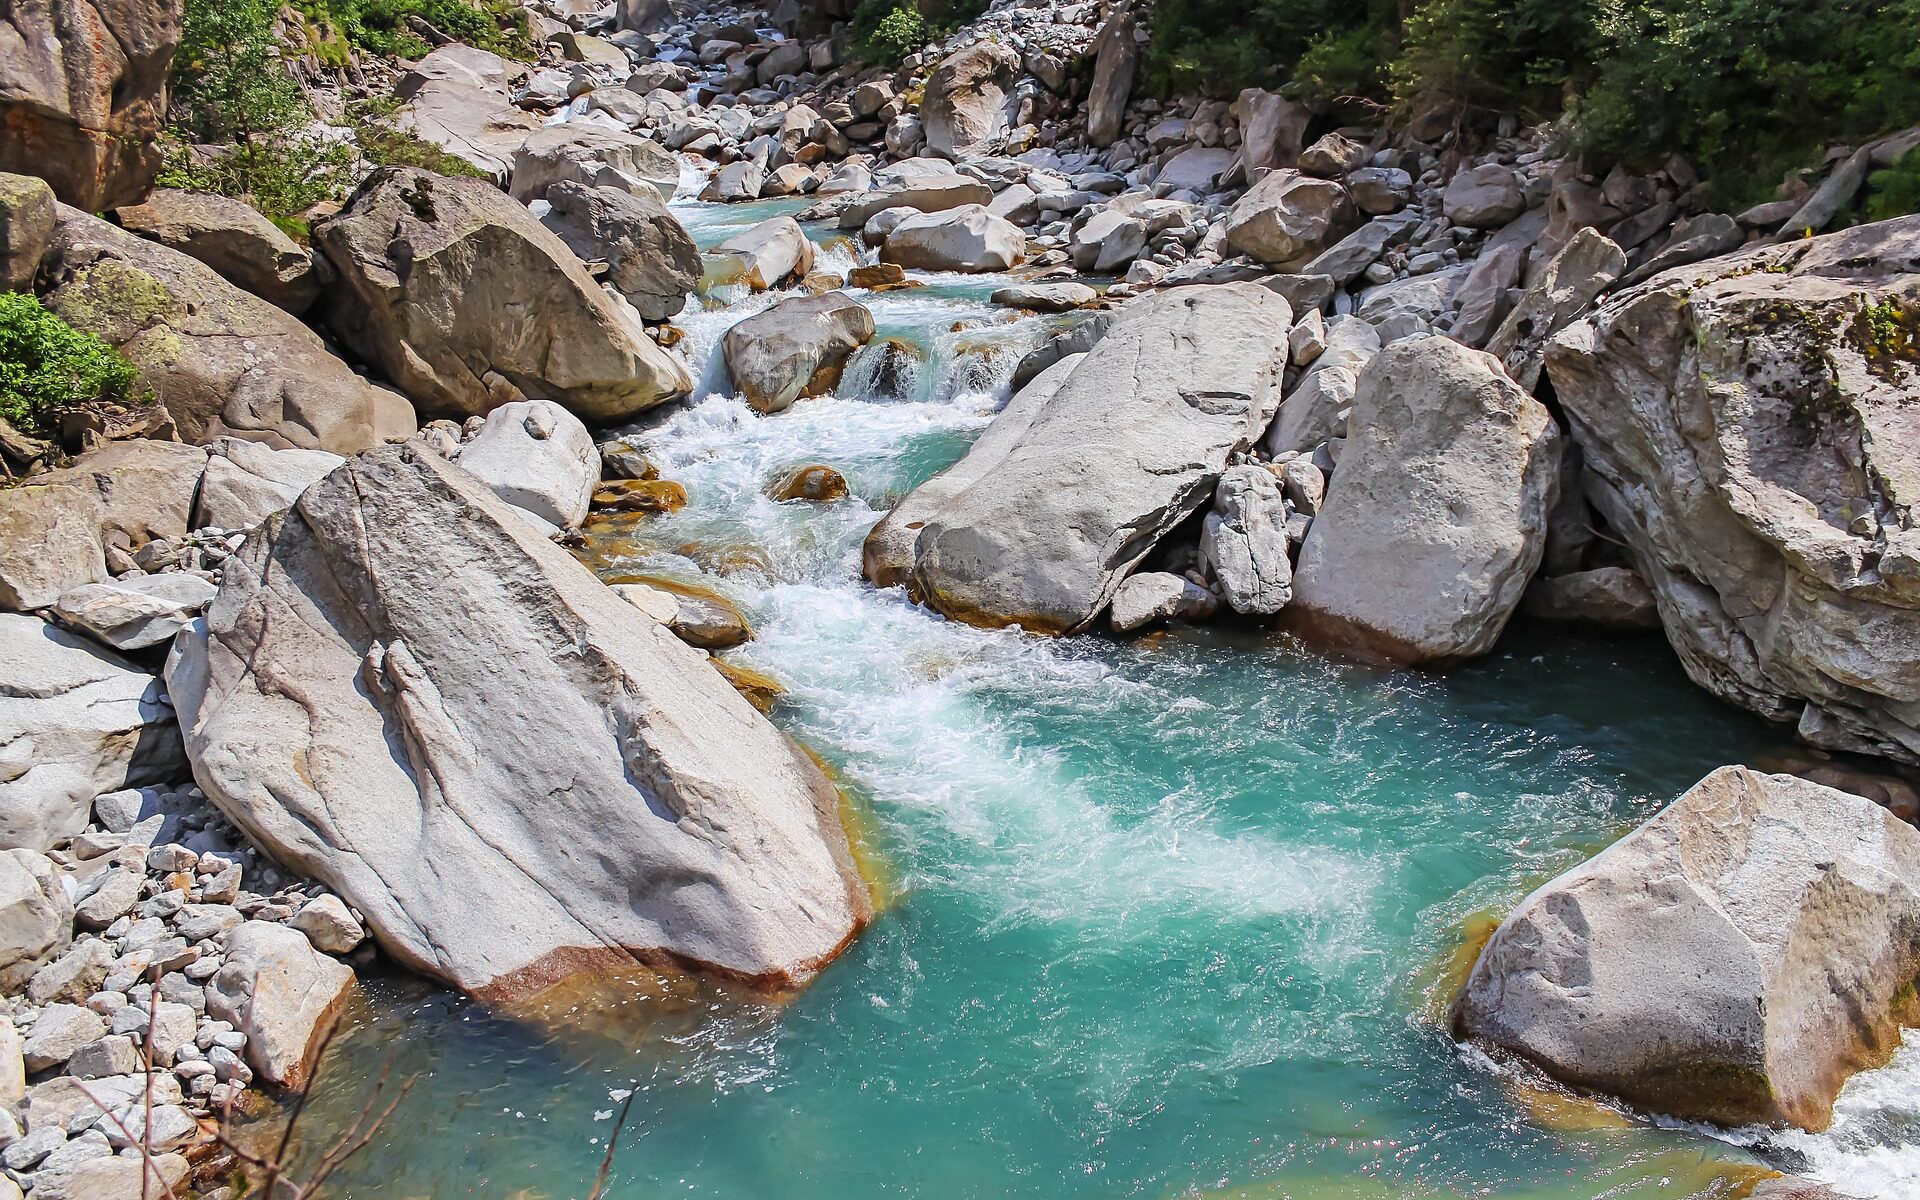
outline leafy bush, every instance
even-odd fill
[[[137,377],[137,368],[96,336],[76,329],[56,314],[46,310],[34,296],[21,293],[0,293],[0,417],[29,435],[44,436],[53,433],[57,411],[101,401],[130,399]]]
[[[900,5],[894,0],[864,0],[849,23],[855,57],[865,61],[891,65],[920,50],[935,36],[932,28],[918,10],[908,5]]]
[[[1920,146],[1909,151],[1890,168],[1872,173],[1868,178],[1869,192],[1866,211],[1869,220],[1877,221],[1920,212]]]
[[[353,124],[354,139],[361,154],[374,167],[391,166],[418,167],[444,176],[486,178],[486,173],[464,160],[394,124],[393,120],[398,108],[398,102],[388,97],[357,102],[349,106],[348,115]]]
[[[416,58],[428,52],[428,44],[408,26],[409,18],[416,17],[457,41],[512,58],[530,60],[536,51],[525,10],[505,0],[299,0],[297,8],[313,23],[323,44],[344,44],[378,54]]]

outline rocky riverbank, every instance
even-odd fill
[[[397,126],[472,170],[458,179],[406,164],[369,169],[351,194],[311,211],[306,246],[236,199],[150,187],[157,162],[138,148],[161,84],[131,60],[114,80],[139,98],[104,125],[85,107],[37,106],[0,161],[32,171],[34,148],[85,143],[44,176],[0,175],[0,282],[126,361],[139,386],[119,403],[72,404],[0,439],[12,485],[0,491],[0,842],[12,866],[0,943],[0,1162],[37,1197],[138,1191],[136,1108],[171,1184],[249,1083],[301,1087],[365,930],[385,958],[489,1000],[521,997],[575,973],[643,963],[791,990],[807,984],[872,918],[829,778],[752,705],[767,689],[706,653],[752,636],[723,603],[632,582],[609,587],[571,553],[603,526],[690,503],[635,447],[710,371],[686,356],[687,326],[731,300],[779,292],[724,332],[711,365],[767,421],[834,390],[880,335],[874,298],[957,275],[993,275],[1005,315],[1056,314],[1059,334],[1019,362],[1005,406],[961,461],[904,496],[866,538],[864,575],[956,621],[1064,635],[1223,620],[1392,666],[1448,665],[1492,651],[1513,617],[1663,632],[1696,683],[1817,749],[1920,766],[1909,407],[1920,385],[1920,216],[1852,226],[1865,171],[1920,143],[1913,129],[1834,155],[1825,179],[1788,179],[1775,202],[1719,214],[1689,163],[1591,173],[1543,128],[1342,127],[1283,92],[1159,99],[1137,86],[1149,13],[1108,4],[1002,4],[891,69],[854,62],[848,31],[813,9],[619,3],[530,6],[539,60],[524,64],[444,38],[420,60],[314,76],[318,89],[395,105]],[[1530,898],[1488,947],[1460,1023],[1572,1083],[1705,1120],[1822,1123],[1846,1074],[1884,1058],[1910,1007],[1913,792],[1827,763],[1825,777],[1888,802],[1779,778],[1713,776],[1615,850]],[[1699,996],[1649,986],[1566,1005],[1571,983],[1650,945],[1676,971],[1715,977]],[[667,205],[688,190],[709,203],[794,202],[704,251]],[[1739,1036],[1586,1044],[1599,1005],[1612,1029],[1673,1020]],[[767,482],[778,502],[839,500],[847,480],[817,472]],[[1679,887],[1710,936],[1639,911]],[[1566,917],[1595,888],[1618,900],[1617,920]],[[1793,829],[1779,852],[1733,831],[1772,821]],[[1814,853],[1750,892],[1744,869]],[[1786,1041],[1766,1014],[1786,999],[1802,1018]],[[72,1097],[89,1080],[118,1099],[84,1112]]]

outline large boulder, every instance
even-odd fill
[[[727,239],[711,251],[711,258],[722,260],[720,275],[747,283],[755,292],[777,288],[790,280],[804,277],[813,267],[813,246],[796,220],[782,216],[767,219]]]
[[[344,210],[314,227],[314,238],[341,278],[322,305],[328,323],[344,344],[378,367],[429,413],[448,416],[476,415],[529,396],[552,399],[585,419],[611,423],[687,394],[692,384],[685,367],[651,340],[633,308],[596,285],[581,260],[523,206],[479,179],[450,179],[413,168],[383,168],[369,176]]]
[[[1247,615],[1272,615],[1285,607],[1292,597],[1292,574],[1287,527],[1287,509],[1277,477],[1263,465],[1243,464],[1223,472],[1202,529],[1202,554],[1213,567],[1222,596],[1234,611]]]
[[[926,213],[945,211],[967,205],[989,205],[995,197],[992,188],[970,177],[949,172],[916,177],[894,186],[885,187],[856,199],[840,210],[838,220],[841,229],[863,229],[875,215],[887,210],[901,208]]]
[[[1503,362],[1512,378],[1530,391],[1536,387],[1544,368],[1544,349],[1551,338],[1587,312],[1590,306],[1626,270],[1627,256],[1622,248],[1591,227],[1584,227],[1573,234],[1566,244],[1547,264],[1484,347]]]
[[[1791,776],[1723,766],[1613,847],[1537,889],[1503,921],[1474,966],[1456,1016],[1459,1030],[1516,1051],[1567,1083],[1616,1094],[1662,1113],[1727,1125],[1792,1124],[1816,1130],[1829,1125],[1834,1097],[1850,1073],[1885,1062],[1900,1044],[1900,1024],[1913,1017],[1913,981],[1920,972],[1920,834],[1869,800]]]
[[[415,431],[413,412],[405,399],[354,374],[314,332],[277,305],[233,286],[201,261],[63,205],[45,267],[47,306],[75,326],[100,336],[140,368],[140,383],[165,405],[187,440],[204,441],[226,434],[348,455]]]
[[[172,571],[84,585],[63,594],[53,609],[59,623],[107,646],[124,651],[145,649],[168,642],[198,615],[215,594],[216,586],[203,574],[190,571]]]
[[[1028,386],[1056,388],[1038,407],[1015,400],[995,421],[1009,423],[1013,438],[985,435],[949,474],[964,483],[957,490],[938,476],[927,485],[937,504],[908,497],[887,523],[919,524],[908,565],[890,561],[906,548],[892,531],[869,541],[868,570],[875,582],[902,577],[919,600],[950,616],[984,625],[1018,624],[1033,631],[1074,632],[1089,626],[1156,542],[1206,503],[1230,455],[1243,451],[1263,432],[1277,407],[1291,313],[1284,299],[1252,283],[1176,288],[1137,301],[1057,385],[1057,366]]]
[[[541,221],[583,260],[606,262],[606,282],[628,300],[646,321],[665,321],[681,311],[704,269],[697,245],[668,208],[650,191],[631,192],[559,181],[546,187],[546,198],[551,208]]]
[[[514,106],[508,94],[508,65],[496,54],[455,43],[435,49],[401,77],[395,96],[404,102],[396,118],[397,127],[467,163],[497,183],[507,181],[516,152],[543,124],[540,116]]]
[[[90,212],[140,202],[162,164],[155,140],[165,116],[167,72],[181,33],[181,0],[51,0],[45,3],[10,4],[0,11],[0,169],[47,178],[62,201]]]
[[[1558,472],[1561,438],[1547,409],[1518,388],[1491,356],[1438,336],[1403,340],[1379,351],[1360,373],[1345,447],[1320,512],[1313,520],[1300,555],[1290,610],[1314,635],[1378,659],[1405,663],[1444,662],[1482,654],[1492,647],[1517,605],[1542,556]]]
[[[260,1079],[280,1087],[302,1089],[310,1078],[320,1041],[351,995],[355,975],[350,967],[317,951],[304,933],[289,926],[261,920],[249,920],[226,932],[221,967],[206,986],[207,1014],[247,1034],[246,1059]]]
[[[774,987],[803,983],[842,950],[867,920],[870,906],[852,865],[832,783],[692,649],[633,609],[472,476],[416,444],[364,454],[321,482],[231,559],[203,631],[177,641],[167,672],[200,786],[253,839],[297,872],[321,880],[359,911],[394,960],[490,999],[518,996],[580,971],[642,962],[691,966]]]
[[[57,201],[51,188],[44,180],[32,176],[0,173],[0,291],[24,292],[32,291],[40,264],[45,255],[57,221]]]
[[[179,539],[186,534],[208,453],[196,447],[138,439],[110,443],[80,457],[69,467],[37,475],[0,490],[0,609],[15,610],[48,608],[68,589],[108,578],[105,552],[109,541],[135,547],[154,538]]]
[[[1548,343],[1546,369],[1585,457],[1588,498],[1619,537],[1657,599],[1666,633],[1694,681],[1737,705],[1789,725],[1814,744],[1920,762],[1920,535],[1907,511],[1920,489],[1920,414],[1913,403],[1914,346],[1920,343],[1920,222],[1920,215],[1696,264],[1622,294]]]
[[[551,401],[533,400],[504,405],[488,415],[477,434],[460,448],[459,464],[482,480],[503,500],[563,530],[579,525],[590,509],[593,490],[601,475],[600,457],[589,431],[579,419]]]
[[[679,181],[679,158],[655,141],[583,121],[544,127],[529,135],[514,154],[509,195],[524,202],[545,197],[549,187],[561,181],[639,194],[648,192],[661,201],[673,200]]]
[[[43,849],[85,830],[95,797],[118,789],[175,781],[186,773],[173,711],[158,680],[118,656],[27,614],[0,613],[0,849]]]
[[[343,463],[343,457],[323,451],[291,449],[275,450],[261,444],[234,438],[222,438],[211,444],[194,512],[194,528],[214,527],[227,530],[250,529],[274,514],[288,509],[305,489]]]
[[[784,410],[800,397],[830,393],[851,354],[875,335],[875,320],[867,308],[838,290],[821,295],[790,298],[731,327],[723,339],[723,354],[735,388],[753,409],[764,414]]]
[[[1008,127],[1007,92],[1021,68],[1020,55],[994,41],[982,41],[948,56],[933,72],[926,83],[919,115],[929,148],[936,154],[955,160],[996,155],[1006,149]]]
[[[1443,196],[1443,209],[1446,217],[1455,224],[1469,228],[1492,229],[1505,225],[1526,210],[1526,198],[1519,180],[1512,168],[1495,161],[1461,171],[1450,180]]]
[[[1097,146],[1109,146],[1119,139],[1124,129],[1127,105],[1139,70],[1140,47],[1135,35],[1137,22],[1130,8],[1122,7],[1112,13],[1098,31],[1093,46],[1094,74],[1087,102],[1087,137]]]
[[[910,268],[971,273],[1006,271],[1020,261],[1025,252],[1025,239],[1018,226],[992,214],[982,205],[965,205],[949,210],[912,216],[898,223],[887,237],[881,255],[883,261]]]
[[[11,994],[17,993],[40,967],[60,955],[71,942],[74,911],[58,871],[46,856],[30,849],[0,850],[0,988]],[[11,1053],[12,1063],[0,1065],[0,1077],[19,1068],[20,1045],[9,1021],[0,1032],[0,1053]],[[5,1094],[11,1088],[0,1086],[0,1104],[12,1104],[19,1096]]]
[[[113,214],[123,228],[181,252],[209,266],[225,280],[298,316],[307,310],[318,296],[321,283],[310,254],[252,206],[236,199],[205,192],[158,189],[139,205],[122,207]]]
[[[1338,183],[1309,176],[1291,169],[1280,169],[1266,176],[1237,200],[1225,220],[1226,242],[1231,249],[1272,266],[1301,265],[1347,232],[1353,222],[1354,207],[1345,189]]]
[[[1312,118],[1312,112],[1304,103],[1262,89],[1248,88],[1240,93],[1232,108],[1241,125],[1240,159],[1250,179],[1258,172],[1295,167],[1304,145],[1305,135]]]

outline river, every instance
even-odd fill
[[[327,1190],[339,1197],[586,1197],[627,1089],[636,1089],[606,1195],[744,1200],[1247,1197],[1340,1200],[1732,1196],[1760,1161],[1814,1175],[1864,1198],[1920,1195],[1920,1040],[1891,1067],[1855,1079],[1829,1134],[1761,1136],[1660,1127],[1528,1085],[1445,1036],[1443,1006],[1474,936],[1532,886],[1590,855],[1723,762],[1765,762],[1779,737],[1690,685],[1659,637],[1599,637],[1517,625],[1490,657],[1446,673],[1389,673],[1338,663],[1251,628],[1179,629],[1136,641],[1043,639],[946,622],[860,580],[860,540],[901,493],[957,458],[1003,399],[1017,353],[1046,335],[1049,319],[1014,320],[985,301],[996,279],[924,275],[926,288],[868,295],[880,330],[926,355],[864,349],[834,395],[761,418],[727,395],[713,356],[724,328],[770,302],[754,296],[679,320],[703,396],[651,427],[644,448],[691,503],[602,548],[598,569],[672,575],[718,588],[752,615],[759,637],[727,657],[775,677],[787,690],[774,718],[828,762],[845,786],[882,903],[873,928],[807,992],[777,1003],[683,980],[619,979],[551,998],[541,1012],[500,1014],[418,981],[376,976],[328,1056],[300,1136],[303,1161],[350,1124],[382,1069],[415,1080],[405,1100]],[[855,495],[831,505],[775,504],[761,490],[780,469],[816,461],[843,471]],[[675,208],[703,246],[795,202],[722,207],[680,202]],[[821,249],[844,268],[854,253],[842,243]]]

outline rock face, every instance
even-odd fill
[[[0,170],[46,177],[62,201],[89,212],[140,202],[162,164],[154,141],[164,117],[167,70],[180,36],[180,0],[54,0],[50,3],[8,5],[0,20]]]
[[[652,192],[658,200],[671,201],[679,183],[679,165],[676,156],[655,142],[629,133],[588,124],[570,123],[545,127],[529,135],[514,155],[510,195],[521,202],[544,197],[551,185],[563,181],[633,193]]]
[[[1816,745],[1920,761],[1920,536],[1907,512],[1920,483],[1920,432],[1912,402],[1915,334],[1920,322],[1920,216],[1700,263],[1621,295],[1552,339],[1546,368],[1585,456],[1588,498],[1625,542],[1633,564],[1655,593],[1666,633],[1694,681],[1735,704],[1785,724]]]
[[[47,608],[69,589],[108,578],[104,547],[108,538],[121,538],[134,547],[153,538],[181,539],[185,535],[208,454],[199,448],[145,440],[114,442],[81,456],[69,467],[42,474],[0,491],[0,609],[14,610]]]
[[[397,119],[399,127],[459,158],[501,183],[507,179],[515,153],[542,124],[540,116],[515,107],[508,97],[509,64],[499,55],[455,42],[436,48],[406,72],[397,84],[395,95],[406,102]]]
[[[489,414],[478,433],[460,449],[459,465],[485,482],[501,499],[561,529],[577,526],[588,514],[593,490],[600,477],[600,458],[588,429],[576,417],[551,401],[535,400],[505,405]]]
[[[168,408],[187,440],[202,441],[226,434],[348,455],[381,443],[389,436],[409,436],[416,426],[406,400],[355,375],[312,331],[278,306],[239,289],[195,259],[63,205],[45,269],[50,285],[45,304],[72,324],[102,337],[141,369],[140,381]]]
[[[1020,58],[1013,50],[988,40],[961,50],[942,61],[927,81],[919,114],[928,146],[936,154],[956,160],[998,154],[1006,149],[1008,123],[1006,95],[1020,69]]]
[[[364,454],[312,488],[280,523],[253,537],[230,563],[203,635],[178,642],[167,672],[201,787],[243,830],[293,869],[323,880],[363,915],[385,950],[399,962],[491,999],[523,994],[577,971],[635,961],[682,963],[777,987],[807,981],[865,925],[870,906],[852,867],[831,783],[691,649],[631,608],[467,473],[417,445]]]
[[[1620,1095],[1660,1112],[1729,1125],[1790,1123],[1817,1130],[1829,1124],[1833,1099],[1849,1074],[1888,1059],[1914,1009],[1911,982],[1920,971],[1920,834],[1869,800],[1793,777],[1724,766],[1604,853],[1541,887],[1508,916],[1480,955],[1457,1013],[1460,1031],[1509,1047],[1566,1082]]]
[[[902,220],[887,237],[882,253],[883,261],[910,268],[973,273],[1005,271],[1021,260],[1025,249],[1025,238],[1018,227],[978,205],[965,205],[944,211],[917,215]]]
[[[355,975],[349,966],[316,951],[304,933],[284,925],[255,920],[242,923],[226,934],[223,964],[207,985],[207,1012],[247,1034],[246,1058],[258,1076],[277,1086],[296,1089],[306,1086],[321,1036],[350,995]]]
[[[385,168],[371,174],[342,212],[314,226],[314,239],[341,277],[324,305],[327,320],[342,342],[380,369],[431,414],[456,416],[483,415],[501,404],[533,397],[552,399],[587,420],[616,421],[686,394],[692,386],[685,368],[652,341],[633,310],[597,286],[575,254],[519,204],[480,180],[447,178],[410,168]]]
[[[850,355],[874,336],[876,323],[867,308],[840,292],[788,299],[731,327],[723,338],[723,350],[730,375],[741,397],[759,413],[782,411],[800,397],[830,393]]]
[[[741,280],[757,291],[778,287],[788,280],[802,277],[811,270],[814,249],[796,220],[790,217],[775,217],[752,226],[722,243],[711,253],[717,258],[730,258]]]
[[[163,189],[151,193],[144,203],[115,211],[122,228],[179,251],[207,265],[229,282],[298,316],[307,310],[319,294],[320,284],[311,255],[255,209],[241,201],[210,193]]]
[[[27,614],[0,614],[0,848],[42,850],[85,829],[94,797],[111,791],[178,779],[185,770],[174,714],[157,679],[115,655]]]
[[[1543,554],[1559,464],[1560,437],[1546,408],[1517,388],[1492,357],[1440,336],[1402,340],[1381,350],[1360,373],[1346,447],[1300,553],[1291,610],[1313,634],[1373,657],[1404,663],[1448,661],[1486,653],[1510,618]]]
[[[1126,107],[1139,69],[1139,47],[1135,37],[1136,20],[1128,8],[1113,13],[1101,28],[1094,42],[1095,71],[1088,99],[1087,136],[1094,145],[1105,147],[1118,140],[1124,128]]]
[[[1037,406],[1016,398],[955,468],[929,482],[931,505],[911,494],[887,523],[909,514],[920,525],[907,568],[888,563],[870,538],[867,570],[875,582],[903,577],[917,598],[949,616],[985,625],[1019,625],[1040,632],[1074,632],[1094,621],[1121,582],[1164,535],[1206,503],[1230,453],[1246,449],[1267,427],[1277,405],[1291,313],[1284,299],[1252,283],[1171,289],[1128,307],[1106,335]],[[1057,366],[1029,387],[1055,386]],[[1011,436],[994,436],[1004,420]]]
[[[630,192],[557,181],[545,189],[551,209],[541,221],[584,261],[601,260],[607,264],[606,280],[630,302],[645,321],[665,321],[680,312],[703,271],[702,259],[692,238],[662,202],[649,191]]]
[[[1343,186],[1284,168],[1274,171],[1246,192],[1234,205],[1225,222],[1227,245],[1263,263],[1277,266],[1303,262],[1343,235],[1352,222],[1353,206]]]

